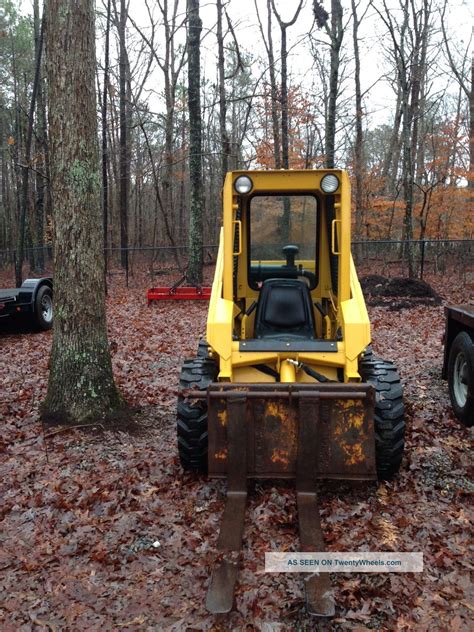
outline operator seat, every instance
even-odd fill
[[[285,340],[304,339],[315,339],[314,317],[310,292],[307,283],[301,280],[293,279],[269,279],[264,281],[259,296],[255,321],[255,339],[281,339]]]

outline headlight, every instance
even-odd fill
[[[339,185],[339,180],[336,175],[331,174],[327,174],[322,178],[321,183],[321,188],[325,193],[330,194],[334,193],[338,189]]]
[[[236,180],[234,184],[235,190],[240,194],[248,194],[252,190],[253,184],[251,179],[247,176],[239,176]]]

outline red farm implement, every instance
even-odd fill
[[[184,276],[172,286],[166,286],[150,288],[147,293],[147,302],[149,306],[152,301],[165,300],[209,300],[211,295],[211,287],[206,286],[184,285],[182,284],[186,282],[186,277]]]

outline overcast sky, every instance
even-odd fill
[[[393,110],[393,93],[384,77],[388,70],[384,54],[383,27],[373,8],[369,8],[360,29],[361,60],[362,64],[361,77],[363,90],[371,89],[364,100],[365,110],[373,125],[388,120]],[[291,80],[309,89],[314,81],[314,74],[308,38],[308,33],[313,23],[312,0],[304,0],[304,6],[295,25],[288,29],[288,67]],[[254,66],[255,75],[266,67],[266,55],[257,22],[254,0],[228,0],[226,5],[228,13],[234,26],[239,45],[242,49],[251,53],[256,59]],[[215,1],[201,0],[201,17],[203,22],[202,45],[203,71],[210,80],[216,80],[216,39],[215,35],[216,13]],[[465,48],[471,37],[473,19],[472,10],[467,0],[447,0],[449,9],[445,14],[449,32],[457,34],[453,45]],[[351,76],[352,41],[350,0],[342,0],[344,11],[344,22],[350,24],[344,37],[349,65],[346,71],[346,83],[349,92],[353,91]],[[146,32],[148,27],[148,17],[143,0],[130,0],[130,13],[138,25]],[[291,19],[297,4],[297,0],[276,0],[276,5],[283,20]],[[457,89],[444,72],[441,64],[437,70],[438,77],[432,90]],[[149,83],[154,93],[162,91],[162,74],[154,71]],[[266,0],[257,0],[261,19],[266,29]],[[32,0],[18,0],[17,4],[25,12],[32,12]],[[275,28],[274,46],[277,59],[280,45],[278,27],[274,18]],[[386,0],[393,14],[400,13],[398,0]],[[367,5],[367,0],[360,0],[360,14]],[[323,5],[329,10],[331,0],[324,0]],[[313,30],[315,34],[325,39],[324,32]],[[374,4],[383,7],[381,0],[374,0]],[[102,7],[103,0],[97,0],[97,8]],[[185,0],[180,0],[183,12],[186,5]],[[228,34],[225,43],[231,43],[231,38]],[[433,0],[441,5],[444,0]],[[156,9],[155,14],[158,18],[160,10]],[[99,43],[98,56],[102,52]],[[130,33],[134,30],[130,24]],[[186,34],[182,33],[183,42]]]

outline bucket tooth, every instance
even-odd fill
[[[301,551],[318,552],[323,552],[325,548],[317,501],[316,493],[297,493],[297,502]],[[332,617],[335,613],[333,593],[329,573],[312,574],[305,581],[305,589],[306,609],[310,615],[322,617]]]
[[[235,588],[238,572],[238,560],[242,542],[247,494],[247,447],[246,416],[247,398],[240,396],[228,399],[227,405],[228,441],[228,490],[221,527],[217,544],[217,549],[223,552],[223,558],[216,565],[213,570],[206,598],[206,609],[215,614],[229,612],[233,606]]]
[[[317,498],[315,491],[315,480],[317,445],[317,435],[315,431],[319,420],[320,410],[320,401],[318,397],[301,399],[299,403],[299,428],[296,483],[300,544],[301,551],[314,552],[323,552],[325,548],[318,507]],[[306,609],[310,615],[322,617],[332,617],[335,613],[335,608],[329,573],[318,573],[310,576],[305,582]]]

